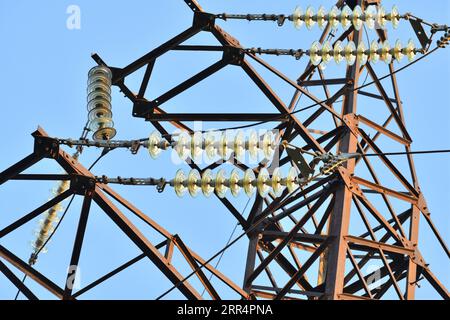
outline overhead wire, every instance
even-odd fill
[[[232,239],[233,236],[236,231],[238,226],[239,226],[239,223],[236,223],[226,243],[226,245],[228,245]],[[214,269],[217,269],[225,253],[225,250],[224,250],[219,257],[219,258],[214,267]],[[250,202],[250,199],[252,198],[249,198],[242,212],[244,214]],[[206,290],[206,288],[204,288],[201,295],[203,297],[204,294]],[[213,275],[212,273],[209,278],[209,282],[211,282]]]
[[[442,149],[438,150],[429,150],[411,151],[393,152],[373,153],[364,154],[360,154],[361,157],[366,157],[385,156],[390,156],[405,155],[424,154],[433,154],[450,153],[450,149]]]

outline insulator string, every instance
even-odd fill
[[[108,140],[112,138],[116,135],[116,132],[112,118],[111,89],[112,83],[112,73],[110,69],[105,66],[95,66],[88,72],[87,104],[89,125],[88,126],[91,131],[93,131],[93,140]]]
[[[364,25],[372,29],[376,28],[385,29],[389,21],[394,28],[398,28],[401,20],[407,20],[411,17],[410,14],[400,14],[398,8],[394,5],[389,13],[383,6],[370,5],[364,10],[357,4],[353,10],[346,4],[341,10],[335,5],[327,12],[323,6],[318,7],[317,14],[312,6],[308,6],[305,11],[299,6],[296,7],[293,13],[288,15],[284,14],[230,14],[226,13],[218,14],[214,17],[224,20],[268,21],[273,21],[277,22],[278,26],[283,26],[286,20],[291,21],[296,29],[300,29],[304,24],[309,31],[316,25],[323,30],[329,23],[332,29],[336,29],[340,26],[344,29],[348,29],[351,25],[356,30],[360,30]]]

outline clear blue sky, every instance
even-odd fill
[[[71,1],[13,1],[1,0],[0,5],[0,71],[0,105],[4,137],[1,141],[0,171],[32,152],[33,140],[29,135],[39,124],[52,136],[77,138],[86,120],[85,90],[88,71],[94,64],[89,54],[96,51],[109,65],[122,67],[184,30],[191,25],[192,13],[182,0],[156,1],[133,0],[124,2],[75,0]],[[178,199],[171,189],[160,195],[151,187],[114,187],[171,233],[177,233],[188,245],[206,259],[223,246],[235,224],[235,220],[222,204],[214,198]],[[413,150],[450,148],[449,136],[450,114],[447,102],[450,74],[450,54],[448,50],[442,50],[397,76],[405,109],[407,126],[414,140]],[[163,106],[168,111],[184,112],[193,110],[197,112],[218,111],[275,112],[274,108],[238,68],[229,67]],[[91,212],[80,263],[82,287],[139,253],[137,249],[96,206]],[[450,171],[449,165],[450,155],[415,156],[417,173],[434,221],[446,241],[450,244],[450,218],[448,210]],[[172,285],[149,261],[143,260],[106,283],[86,294],[83,298],[106,298],[153,299]],[[236,36],[245,47],[282,48],[306,48],[321,35],[319,29],[297,31],[290,25],[280,28],[271,23],[219,22],[224,29]],[[168,153],[154,162],[143,149],[136,157],[124,150],[116,150],[104,159],[93,171],[98,175],[146,177],[172,177],[178,168],[188,169],[186,165],[173,166]],[[219,55],[204,53],[189,54],[174,52],[158,60],[147,95],[152,98],[217,60]],[[53,185],[45,182],[9,182],[0,188],[0,226],[5,226],[48,199]],[[49,245],[49,253],[41,255],[36,268],[63,287],[80,207],[78,199],[69,212],[60,229]],[[303,1],[272,1],[202,0],[203,9],[211,12],[250,13],[290,13],[298,3],[304,8],[310,3]],[[146,137],[154,129],[142,120],[131,117],[131,103],[113,88],[113,108],[118,140]],[[422,218],[420,230],[421,250],[430,267],[446,286],[450,287],[448,261]],[[411,12],[429,21],[450,24],[450,4],[447,0],[423,1],[397,1],[401,12]],[[248,241],[242,239],[226,253],[219,269],[237,283],[241,285]],[[26,261],[29,257],[36,219],[0,241]],[[298,61],[288,57],[267,57],[268,61],[293,79],[304,69],[306,60]],[[74,4],[81,8],[81,30],[66,29],[67,7]],[[269,81],[287,104],[294,90],[267,75]],[[12,299],[17,290],[0,274],[0,299]],[[389,38],[406,40],[412,36],[412,28],[404,22]],[[417,290],[417,298],[428,299],[437,296],[423,280],[423,287]],[[61,172],[54,164],[48,161],[37,166],[33,172]],[[100,152],[93,149],[85,151],[80,161],[87,166]],[[189,43],[216,44],[208,33],[193,38]],[[26,281],[38,296],[51,299],[52,295],[30,281]],[[137,92],[142,71],[126,83]],[[326,72],[343,75],[345,68],[329,66]],[[241,210],[246,205],[246,196],[232,201]],[[381,65],[376,68],[379,75],[387,73],[386,67]],[[377,116],[366,105],[359,110]],[[181,294],[175,291],[166,298],[181,298]],[[155,243],[159,240],[152,233],[144,231]],[[331,7],[332,1],[324,0],[325,8]],[[226,290],[225,298],[237,297]],[[189,268],[184,266],[179,269],[185,274]],[[389,9],[395,1],[385,1]],[[301,106],[311,103],[303,99]],[[208,125],[221,127],[220,122]],[[137,220],[132,219],[138,226],[144,228]]]

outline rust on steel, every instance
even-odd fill
[[[246,216],[227,198],[216,198],[247,233],[248,249],[244,255],[245,265],[241,279],[235,281],[211,265],[178,236],[169,232],[109,186],[94,179],[94,175],[61,148],[58,142],[39,128],[33,135],[35,143],[33,152],[0,173],[0,185],[14,179],[23,183],[30,180],[69,180],[70,186],[68,190],[0,229],[0,238],[10,234],[61,201],[73,195],[83,197],[74,242],[71,247],[71,264],[76,265],[85,246],[83,242],[92,202],[96,204],[142,252],[138,255],[74,293],[70,287],[57,285],[5,247],[0,246],[0,256],[60,299],[75,299],[143,259],[149,259],[173,285],[188,299],[202,299],[201,291],[205,291],[212,299],[220,299],[224,296],[217,284],[220,280],[241,299],[345,299],[354,300],[381,299],[392,291],[397,299],[414,299],[417,285],[426,280],[442,299],[450,299],[449,292],[432,271],[433,267],[426,262],[427,255],[419,251],[419,223],[423,215],[438,241],[426,244],[440,246],[444,252],[443,259],[450,257],[448,248],[431,218],[431,214],[420,186],[412,155],[405,155],[407,165],[400,166],[392,159],[383,155],[373,158],[364,157],[350,160],[335,172],[319,181],[314,181],[290,197],[286,191],[279,197],[255,197]],[[184,0],[194,14],[192,25],[178,35],[122,68],[110,66],[96,53],[92,57],[98,64],[110,67],[113,73],[112,83],[120,89],[131,102],[133,116],[147,121],[162,134],[168,134],[168,124],[193,133],[186,122],[197,120],[208,121],[249,122],[268,121],[281,131],[279,139],[298,142],[300,148],[307,151],[345,153],[382,153],[386,143],[410,151],[412,139],[405,122],[405,112],[392,62],[386,71],[391,73],[390,80],[382,82],[370,64],[348,66],[340,77],[326,78],[326,72],[309,63],[297,79],[293,81],[262,59],[245,50],[238,40],[216,24],[215,15],[205,12],[196,0]],[[251,83],[257,86],[274,108],[273,113],[194,113],[171,113],[164,110],[165,103],[230,65],[239,67]],[[220,51],[224,54],[219,60],[152,100],[146,98],[146,91],[151,82],[152,72],[160,57],[174,49],[189,54],[193,51]],[[53,159],[66,171],[64,175],[22,173],[45,158]],[[291,99],[287,104],[267,82],[265,72],[278,78],[294,91]],[[115,203],[139,219],[165,240],[159,243],[152,243]],[[0,271],[30,300],[38,297],[13,274],[9,267],[0,261]],[[214,46],[201,45],[187,46],[182,44],[202,31],[212,34],[219,43]],[[180,272],[172,258],[176,252],[188,264],[197,280],[195,285]],[[125,79],[142,67],[146,71],[136,94],[125,83]],[[358,44],[363,34],[351,27],[340,34],[333,34],[332,41],[351,39]],[[363,71],[374,82],[375,94],[359,90]],[[318,103],[307,117],[290,113],[303,104]],[[187,158],[188,166],[199,171],[217,168],[217,164],[204,167]],[[349,3],[364,7],[370,4],[379,5],[381,1],[357,0]],[[280,166],[293,160],[280,149]],[[329,38],[332,31],[327,26],[320,37],[321,44]],[[375,121],[374,112],[385,112],[385,122]],[[376,30],[380,41],[388,39],[387,31]],[[249,167],[237,161],[230,161],[240,171]],[[308,89],[312,86],[323,89],[323,97],[315,90],[313,95]],[[370,100],[370,108],[361,104],[361,95]],[[375,288],[369,283],[377,275],[380,284]],[[377,270],[364,271],[374,260]],[[253,168],[256,172],[267,163],[262,162]],[[383,182],[386,175],[390,176],[390,183]],[[209,272],[216,280],[210,281]],[[341,7],[343,0],[336,3]]]

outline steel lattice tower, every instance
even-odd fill
[[[404,120],[404,111],[393,64],[388,65],[389,81],[382,83],[371,64],[348,66],[342,78],[326,78],[326,71],[310,64],[296,81],[291,80],[255,54],[244,49],[239,41],[215,24],[215,15],[207,13],[193,0],[184,0],[194,13],[193,26],[123,68],[111,67],[97,55],[92,56],[98,64],[108,66],[113,72],[112,83],[119,88],[133,104],[133,116],[148,121],[163,134],[169,134],[163,124],[169,122],[179,128],[193,132],[183,121],[268,121],[286,114],[277,126],[285,141],[302,140],[301,149],[325,153],[379,153],[376,166],[368,156],[349,160],[336,172],[307,186],[291,197],[286,190],[280,197],[255,197],[248,216],[244,217],[227,198],[217,198],[237,220],[247,234],[249,241],[243,285],[236,283],[209,264],[199,268],[206,260],[198,255],[177,236],[170,233],[117,193],[103,181],[97,179],[75,159],[62,150],[58,140],[50,137],[41,128],[33,133],[35,143],[34,152],[0,174],[0,185],[10,180],[70,180],[70,189],[0,230],[0,239],[71,195],[84,197],[70,265],[78,264],[91,203],[95,202],[107,215],[141,250],[142,254],[75,293],[69,286],[60,287],[0,244],[0,256],[61,299],[76,298],[143,258],[150,259],[187,299],[201,299],[201,295],[170,262],[174,251],[178,249],[213,300],[222,296],[210,282],[203,269],[209,271],[244,299],[380,299],[393,287],[399,299],[414,299],[416,283],[424,277],[445,300],[450,298],[448,291],[434,275],[418,248],[420,219],[425,218],[449,258],[449,251],[433,223],[415,171],[413,155],[405,155],[408,169],[400,168],[395,161],[382,153],[386,145],[410,151],[412,140]],[[238,66],[278,110],[274,114],[226,113],[166,113],[161,105],[230,64]],[[146,100],[145,93],[156,60],[171,50],[224,52],[220,60],[153,100]],[[284,103],[251,63],[259,65],[292,86],[295,92],[289,104]],[[111,200],[118,202],[164,237],[165,241],[153,245]],[[22,171],[45,158],[55,159],[67,173],[62,175],[46,174],[23,174]],[[384,122],[373,121],[367,109],[358,108],[358,100],[363,96],[373,104],[386,107],[388,115]],[[181,45],[199,32],[210,32],[218,41],[220,46]],[[37,298],[0,259],[0,271],[30,299]],[[291,114],[301,96],[319,105],[304,120],[298,114]],[[136,95],[125,84],[125,78],[142,68],[147,68],[139,91]],[[334,41],[348,39],[357,43],[362,40],[362,32],[351,28],[334,36]],[[360,76],[366,69],[378,92],[374,94],[358,89],[362,83]],[[279,166],[298,161],[280,147]],[[281,284],[271,269],[276,264],[291,280]],[[379,172],[382,166],[396,181],[395,185],[383,183]],[[380,268],[365,276],[360,269],[375,260]],[[377,0],[346,1],[349,6],[379,4]],[[317,119],[328,118],[334,126],[325,128],[314,127]],[[322,86],[324,97],[314,96],[307,88]],[[363,233],[353,234],[350,226],[351,222],[366,228]],[[382,284],[374,289],[370,287],[371,279],[378,274]],[[384,30],[376,30],[381,42],[389,37]],[[206,169],[189,160],[189,166],[202,172]],[[332,31],[327,27],[319,42],[324,42]],[[314,279],[305,276],[314,267],[318,278]],[[249,169],[244,163],[233,162],[238,169]],[[387,82],[395,96],[388,96]],[[420,28],[420,22],[414,21],[415,27]],[[337,6],[343,7],[343,1],[338,1]],[[253,170],[259,172],[262,163]]]

